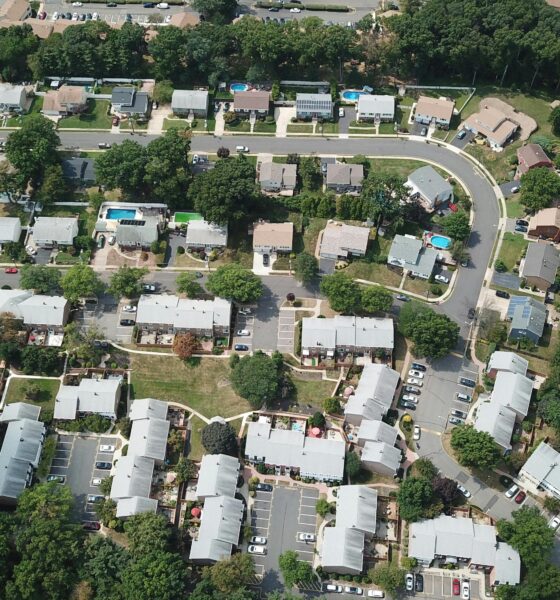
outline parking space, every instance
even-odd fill
[[[502,273],[494,272],[492,278],[492,284],[509,289],[518,290],[520,286],[521,281],[520,277],[514,274],[508,273]]]
[[[505,183],[504,183],[499,186],[505,198],[509,198],[513,196],[519,192],[520,185],[519,181],[510,181]]]
[[[277,350],[283,353],[292,353],[294,349],[294,337],[295,315],[295,311],[281,311],[280,313],[278,327],[278,337]]]
[[[462,139],[459,138],[458,135],[460,132],[458,131],[454,138],[451,140],[450,144],[458,148],[463,149],[474,139],[475,135],[473,132],[466,130],[465,129],[466,133]]]
[[[252,314],[248,315],[238,312],[236,317],[233,341],[234,346],[240,344],[247,347],[247,350],[243,350],[248,352],[252,351],[253,345],[253,334],[255,318]],[[238,335],[239,331],[244,333],[242,335]]]
[[[433,600],[441,600],[453,597],[453,579],[457,579],[462,582],[462,576],[454,572],[446,573],[438,572],[438,573],[423,572],[424,584],[424,592],[415,592],[415,596],[426,598]],[[470,600],[480,600],[480,585],[478,579],[464,578],[469,580],[470,586]]]

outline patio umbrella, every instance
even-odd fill
[[[352,386],[349,386],[345,388],[344,393],[344,397],[346,398],[353,394],[354,390]]]
[[[191,510],[191,516],[193,516],[195,518],[199,518],[201,514],[201,509],[197,507],[193,507]]]
[[[311,432],[314,437],[318,437],[320,435],[321,431],[322,430],[318,427],[313,427],[311,430]]]

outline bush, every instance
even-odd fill
[[[495,261],[495,270],[500,273],[503,272],[507,271],[507,267],[504,262],[500,259],[499,259]]]
[[[183,246],[179,246],[177,249],[177,254],[181,255],[184,254],[185,254],[185,248]]]
[[[443,292],[442,291],[441,287],[438,285],[434,284],[430,286],[430,292],[435,296],[441,296]]]

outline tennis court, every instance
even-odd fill
[[[183,224],[187,223],[191,221],[198,221],[203,220],[203,216],[201,214],[193,212],[176,212],[174,215],[174,222],[177,223]]]

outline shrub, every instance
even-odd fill
[[[500,259],[499,259],[495,261],[495,270],[500,273],[503,272],[507,271],[507,267],[504,262]]]
[[[185,248],[183,246],[179,246],[177,249],[177,254],[181,255],[184,254],[185,254]]]

